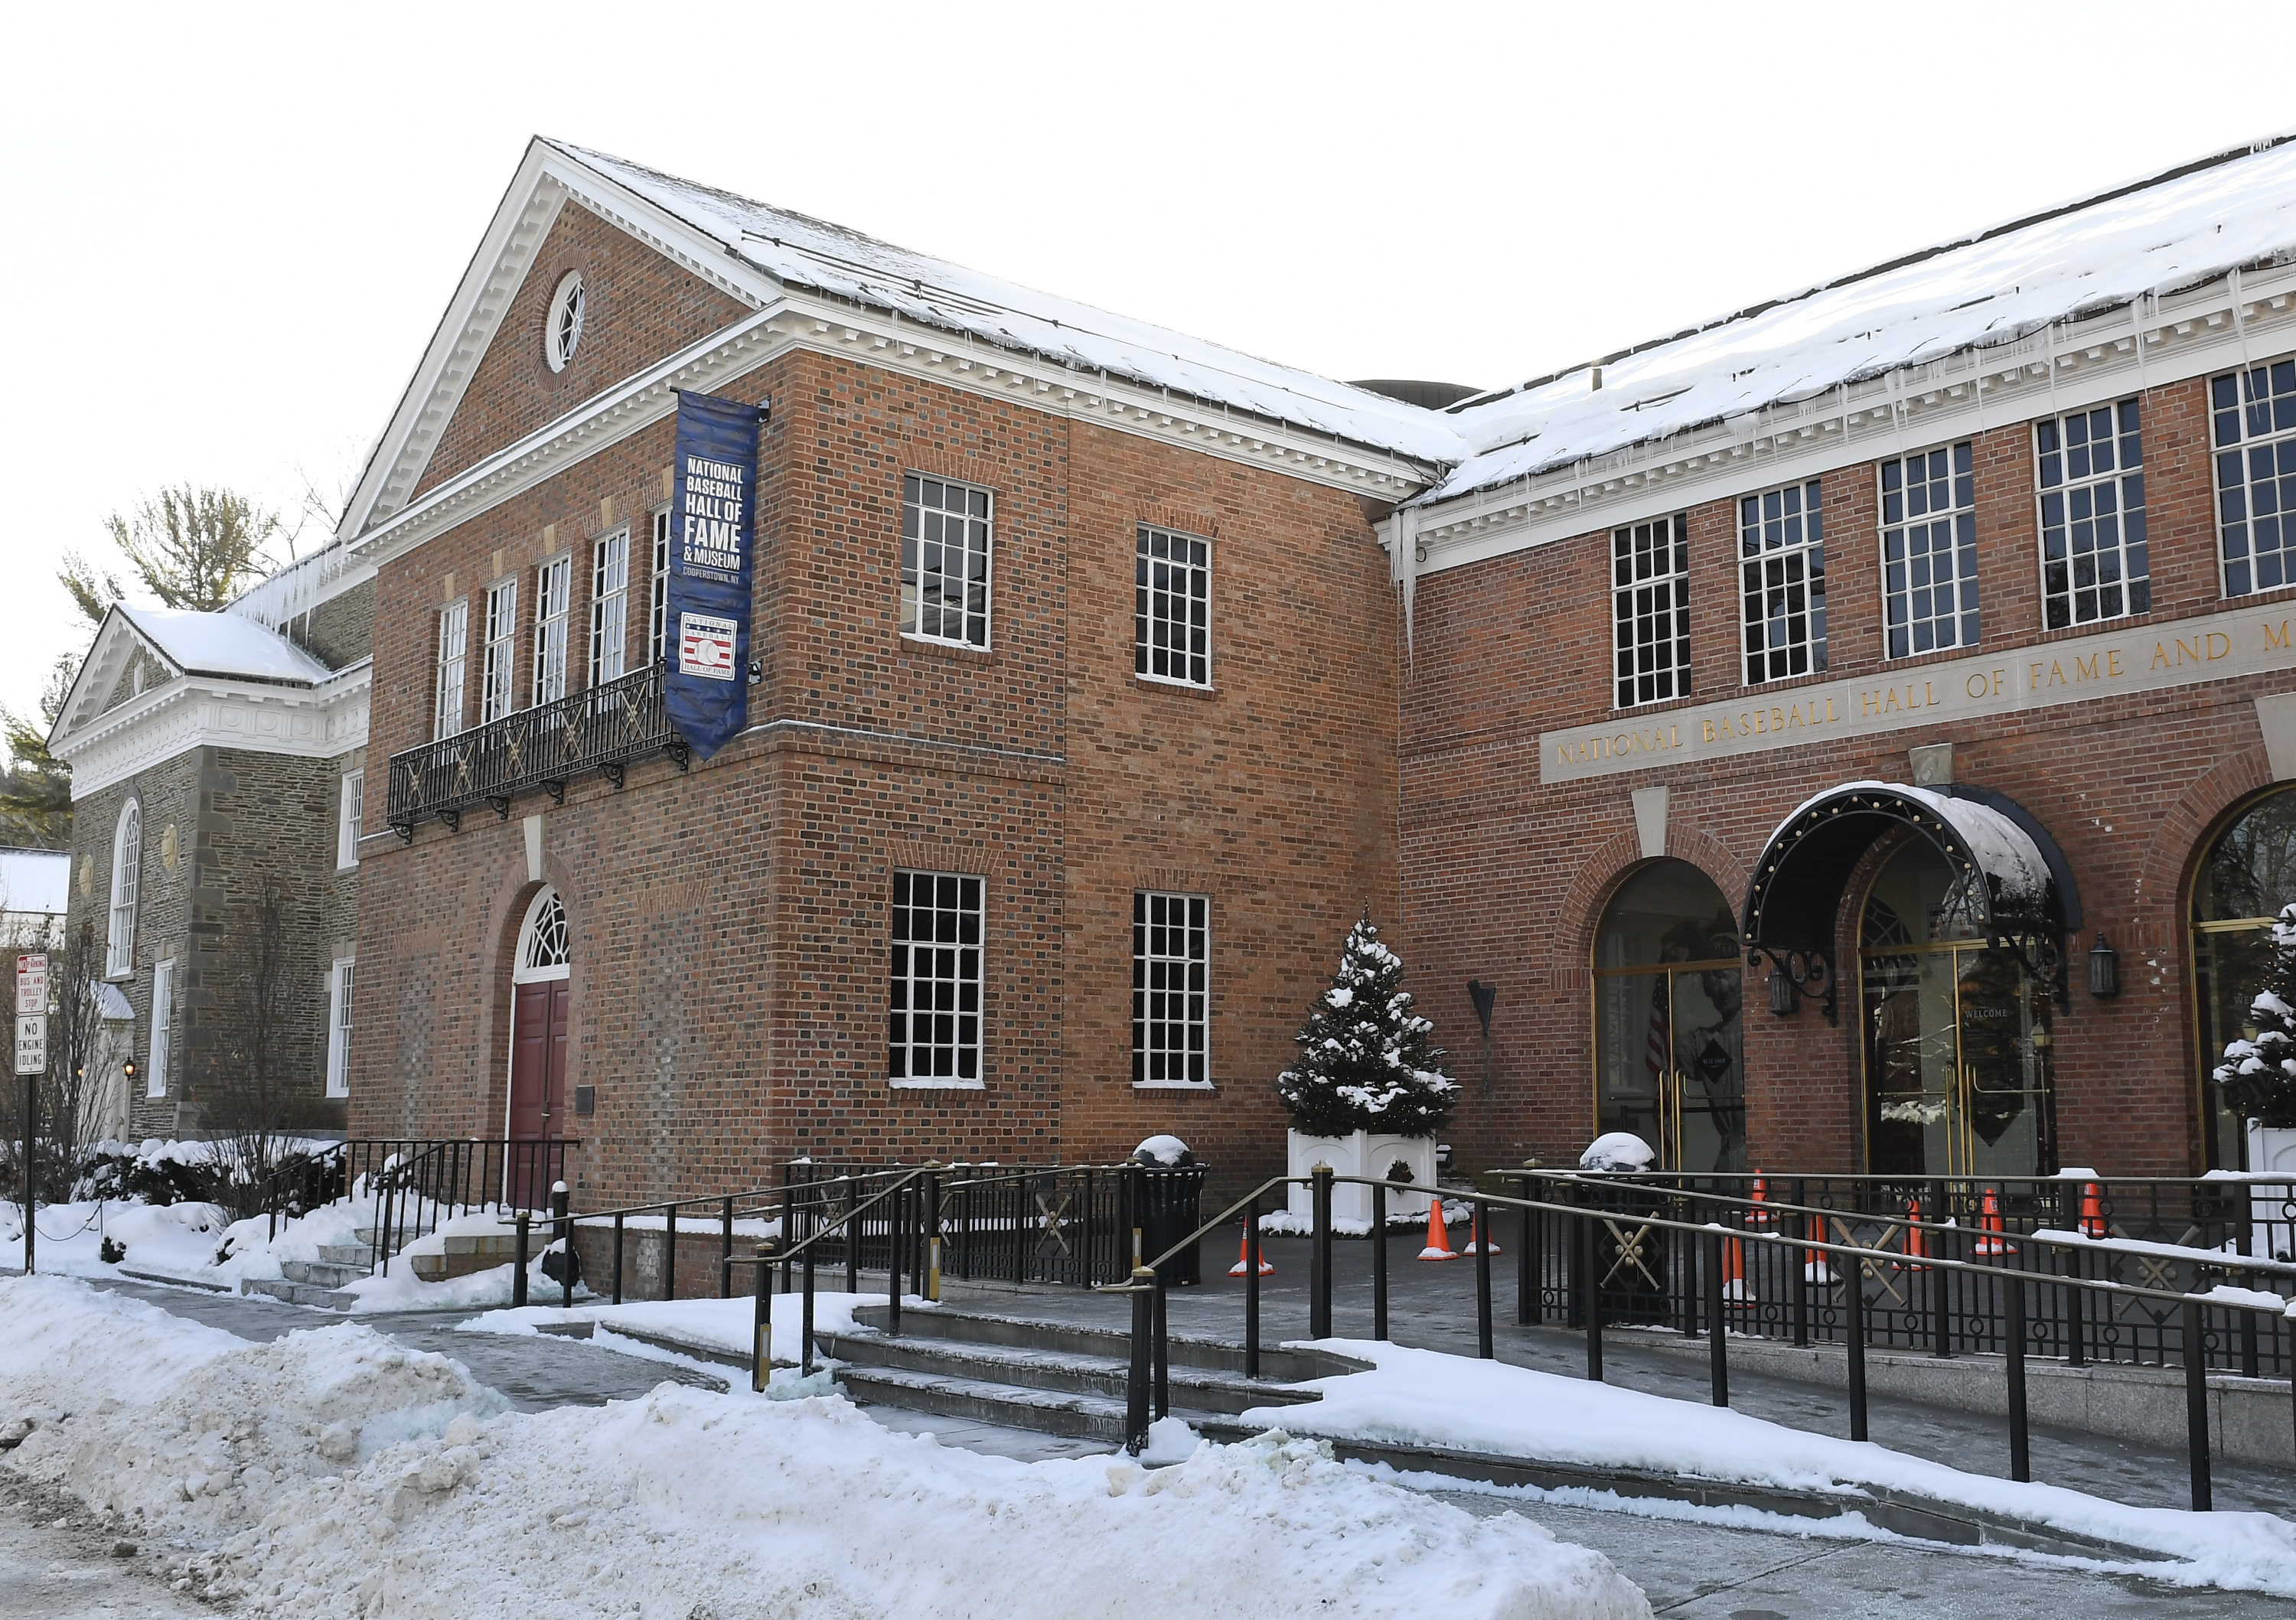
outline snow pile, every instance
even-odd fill
[[[505,1412],[445,1357],[406,1353],[353,1323],[252,1346],[53,1278],[0,1282],[0,1414],[32,1414],[37,1426],[12,1457],[28,1474],[67,1486],[142,1540],[192,1542],[184,1573],[196,1591],[253,1614],[438,1617],[487,1614],[765,1615],[1039,1617],[1312,1615],[1642,1620],[1648,1603],[1605,1559],[1511,1513],[1484,1519],[1336,1464],[1318,1443],[1271,1434],[1241,1445],[1206,1445],[1159,1470],[1106,1457],[1021,1464],[883,1430],[837,1396],[770,1401],[665,1385],[643,1400],[531,1416]]]
[[[1170,1167],[1193,1163],[1193,1155],[1185,1141],[1171,1134],[1156,1134],[1144,1140],[1135,1150],[1132,1158],[1136,1162],[1155,1164]]]
[[[457,1324],[457,1330],[533,1335],[545,1326],[589,1321],[603,1330],[626,1330],[701,1351],[750,1356],[753,1354],[754,1298],[688,1299],[578,1305],[570,1309],[544,1305],[489,1311]],[[885,1304],[886,1294],[816,1291],[814,1321],[816,1334],[845,1335],[856,1331],[855,1308]],[[772,1296],[773,1351],[776,1363],[797,1364],[803,1314],[803,1296],[795,1292]],[[904,1310],[931,1309],[918,1296],[904,1296]]]
[[[230,1225],[227,1213],[214,1204],[186,1202],[158,1207],[135,1200],[105,1199],[42,1205],[36,1209],[36,1268],[86,1275],[111,1275],[119,1267],[102,1260],[104,1240],[125,1245],[127,1267],[182,1274],[212,1270],[216,1252]],[[0,1205],[0,1263],[21,1264],[22,1205]]]
[[[1578,1167],[1584,1171],[1609,1173],[1636,1173],[1647,1170],[1654,1160],[1654,1150],[1634,1133],[1616,1132],[1599,1135],[1583,1152]]]
[[[1295,1431],[1388,1443],[1464,1450],[1809,1490],[1885,1486],[2008,1515],[2120,1544],[2154,1549],[2174,1562],[2144,1567],[2159,1579],[2296,1595],[2296,1526],[2273,1515],[2248,1512],[2197,1513],[2126,1506],[2065,1488],[1972,1474],[1884,1448],[1797,1430],[1739,1412],[1521,1368],[1376,1342],[1332,1339],[1324,1346],[1376,1365],[1374,1370],[1308,1383],[1324,1395],[1316,1404],[1253,1409],[1241,1421],[1283,1424]]]

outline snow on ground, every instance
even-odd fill
[[[460,1331],[535,1334],[545,1325],[588,1321],[606,1330],[626,1328],[699,1348],[748,1356],[753,1354],[754,1300],[750,1297],[728,1299],[688,1299],[578,1305],[570,1309],[539,1305],[489,1311],[457,1325]],[[816,1291],[815,1297],[816,1333],[848,1334],[855,1330],[854,1308],[885,1303],[887,1294]],[[777,1364],[797,1365],[803,1315],[801,1293],[772,1296],[773,1353]],[[904,1310],[931,1309],[917,1295],[904,1296]],[[532,1297],[556,1298],[556,1284],[549,1294]]]
[[[129,1266],[186,1274],[213,1270],[215,1255],[231,1219],[218,1205],[188,1202],[160,1207],[132,1200],[89,1200],[40,1206],[36,1210],[35,1266],[40,1270],[107,1276],[117,1268],[102,1262],[101,1247],[107,1237],[127,1247]],[[0,1264],[21,1266],[22,1213],[21,1204],[0,1204]]]
[[[2182,1562],[2147,1568],[2165,1580],[2296,1595],[2296,1525],[2267,1513],[2200,1513],[2126,1506],[2061,1487],[1971,1474],[1879,1446],[1808,1433],[1738,1412],[1519,1367],[1371,1341],[1330,1339],[1323,1346],[1377,1364],[1374,1370],[1316,1381],[1320,1403],[1254,1409],[1242,1420],[1282,1424],[1295,1432],[1652,1470],[1806,1491],[1874,1485],[1900,1489],[2161,1552]]]
[[[140,1541],[189,1542],[182,1578],[249,1614],[455,1616],[483,1613],[860,1616],[1281,1616],[1332,1613],[1589,1620],[1649,1616],[1647,1602],[1604,1559],[1513,1514],[1482,1518],[1335,1463],[1317,1443],[1272,1434],[1237,1446],[1206,1445],[1160,1470],[1104,1457],[1020,1464],[882,1429],[837,1395],[772,1401],[664,1385],[639,1402],[514,1414],[447,1358],[409,1351],[354,1322],[253,1345],[59,1277],[0,1280],[0,1434],[27,1417],[34,1427],[8,1460],[30,1476],[68,1487]]]

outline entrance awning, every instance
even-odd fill
[[[1799,983],[1824,980],[1829,1004],[1833,999],[1836,921],[1850,872],[1876,839],[1902,827],[1928,839],[1956,872],[1966,878],[1968,911],[1985,937],[1998,942],[2038,937],[2054,965],[2065,934],[2081,926],[2081,905],[2069,866],[2045,827],[2013,800],[1989,790],[1958,784],[1939,790],[1863,781],[1829,789],[1794,809],[1770,836],[1755,867],[1742,919],[1749,961],[1764,956]]]

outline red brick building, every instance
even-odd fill
[[[343,535],[376,572],[373,751],[391,760],[388,809],[364,840],[351,1124],[360,1134],[576,1135],[585,1192],[701,1191],[765,1179],[783,1157],[1103,1159],[1170,1129],[1234,1175],[1280,1164],[1283,1122],[1269,1085],[1358,911],[1384,920],[1469,1090],[1449,1134],[1466,1165],[1571,1157],[1598,1126],[1640,1130],[1671,1163],[2026,1174],[2065,1163],[2174,1173],[2240,1153],[2201,1076],[2252,964],[2296,818],[2268,790],[2295,777],[2296,679],[2276,568],[2280,372],[2296,412],[2291,149],[2241,153],[1516,389],[1437,408],[1257,361],[573,148],[533,144],[354,497]],[[704,765],[660,717],[671,420],[678,389],[762,404],[748,730]],[[1487,1069],[1465,985],[1497,986]],[[2248,375],[2261,413],[2210,409]]]

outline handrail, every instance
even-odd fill
[[[926,1165],[910,1169],[897,1181],[881,1190],[866,1202],[856,1206],[803,1240],[785,1248],[777,1246],[770,1262],[775,1264],[786,1263],[809,1249],[813,1244],[838,1231],[921,1176],[930,1174],[939,1166]]]
[[[1163,1253],[1143,1264],[1144,1268],[1160,1273],[1164,1264],[1226,1223],[1228,1217],[1243,1209],[1276,1185],[1295,1183],[1310,1184],[1313,1177],[1307,1175],[1279,1175],[1269,1178]],[[1347,1177],[1334,1179],[1350,1182],[1361,1181],[1366,1185],[1374,1184],[1365,1178]],[[1380,1185],[1405,1190],[1405,1183],[1379,1182]],[[1128,1288],[1128,1283],[1117,1288]]]
[[[1892,1229],[1963,1237],[1982,1233],[1980,1229],[1964,1224],[1882,1212],[1850,1211],[1767,1198],[1759,1200],[1571,1172],[1491,1169],[1480,1173],[1487,1177],[1516,1180],[1536,1179],[1611,1190],[1622,1187],[1640,1188],[1657,1197],[1700,1200],[1730,1208],[1769,1214],[1801,1214],[1834,1219],[1853,1218]],[[2014,1240],[2079,1253],[2108,1248],[2119,1253],[2148,1254],[2160,1248],[2186,1248],[2180,1245],[2135,1246],[2143,1240],[2060,1238],[2040,1231],[2014,1232]],[[2189,1249],[2195,1262],[2227,1271],[2296,1278],[2296,1264],[2268,1257]],[[1732,1236],[1759,1236],[1759,1231],[1731,1228]],[[1404,1183],[1382,1183],[1404,1190]],[[1363,1178],[1343,1177],[1338,1180],[1354,1182]],[[1475,1193],[1470,1197],[1505,1197]]]

